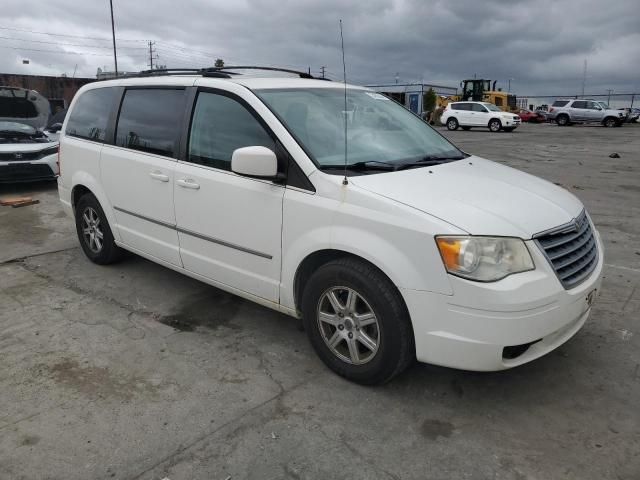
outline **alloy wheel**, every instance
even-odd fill
[[[82,230],[84,241],[91,251],[95,253],[99,253],[103,247],[104,234],[100,222],[100,217],[94,208],[90,207],[86,207],[82,216]]]
[[[335,356],[348,363],[358,365],[366,364],[373,359],[378,351],[380,343],[380,330],[378,320],[373,310],[364,297],[350,287],[338,286],[326,290],[319,299],[317,311],[317,320],[319,331],[326,345]]]

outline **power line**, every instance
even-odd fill
[[[112,48],[111,46],[93,45],[80,44],[76,43],[56,42],[38,40],[24,39],[19,38],[11,37],[0,36],[0,39],[35,43],[44,44],[58,45],[69,46],[82,46],[88,48],[93,48],[108,49]],[[132,47],[127,46],[119,48],[132,49],[140,49],[144,50],[147,47]]]
[[[86,39],[103,41],[107,41],[111,42],[113,38],[99,37],[91,37],[84,35],[80,35],[62,34],[50,32],[45,32],[9,27],[4,27],[0,26],[0,30],[7,30],[23,32],[46,35],[55,36],[67,37],[74,38],[81,38]],[[143,39],[120,39],[119,37],[118,41],[141,42],[147,42]]]
[[[0,46],[0,48],[6,49],[10,49],[22,51],[28,51],[50,53],[58,54],[77,55],[100,56],[107,56],[111,57],[113,55],[110,53],[108,54],[83,52],[69,51],[46,50],[17,47],[9,46]],[[146,55],[137,54],[131,55],[132,54],[127,54],[128,57],[146,57]]]

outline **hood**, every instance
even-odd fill
[[[46,126],[50,111],[50,107],[49,102],[46,98],[35,91],[16,87],[0,86],[0,121],[19,122],[29,125],[38,130],[42,130]]]
[[[567,223],[579,215],[584,207],[578,199],[566,190],[539,178],[479,157],[472,156],[466,159],[432,167],[426,167],[386,173],[351,177],[350,182],[361,188],[415,208],[445,221],[471,234],[478,235],[511,236],[529,239],[535,234]]]

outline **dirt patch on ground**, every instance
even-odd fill
[[[74,359],[63,359],[51,365],[41,364],[35,367],[35,374],[41,376],[47,376],[58,384],[87,396],[101,398],[116,397],[121,399],[128,400],[143,394],[157,394],[158,386],[152,384],[146,379],[130,375],[116,373],[105,367],[92,366],[87,363],[81,364]]]

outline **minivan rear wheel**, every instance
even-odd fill
[[[117,261],[122,257],[123,251],[115,243],[111,230],[104,212],[95,196],[90,193],[85,193],[78,201],[75,207],[75,217],[77,234],[82,248],[86,256],[94,263],[104,265],[113,263]]]
[[[399,292],[387,277],[374,267],[357,259],[341,258],[332,261],[320,267],[309,279],[304,289],[301,305],[305,327],[312,346],[323,362],[337,374],[355,382],[368,385],[385,383],[403,371],[415,358],[414,339],[408,312]]]
[[[453,118],[449,118],[447,121],[446,125],[449,131],[450,130],[457,130],[459,126],[457,119]]]

